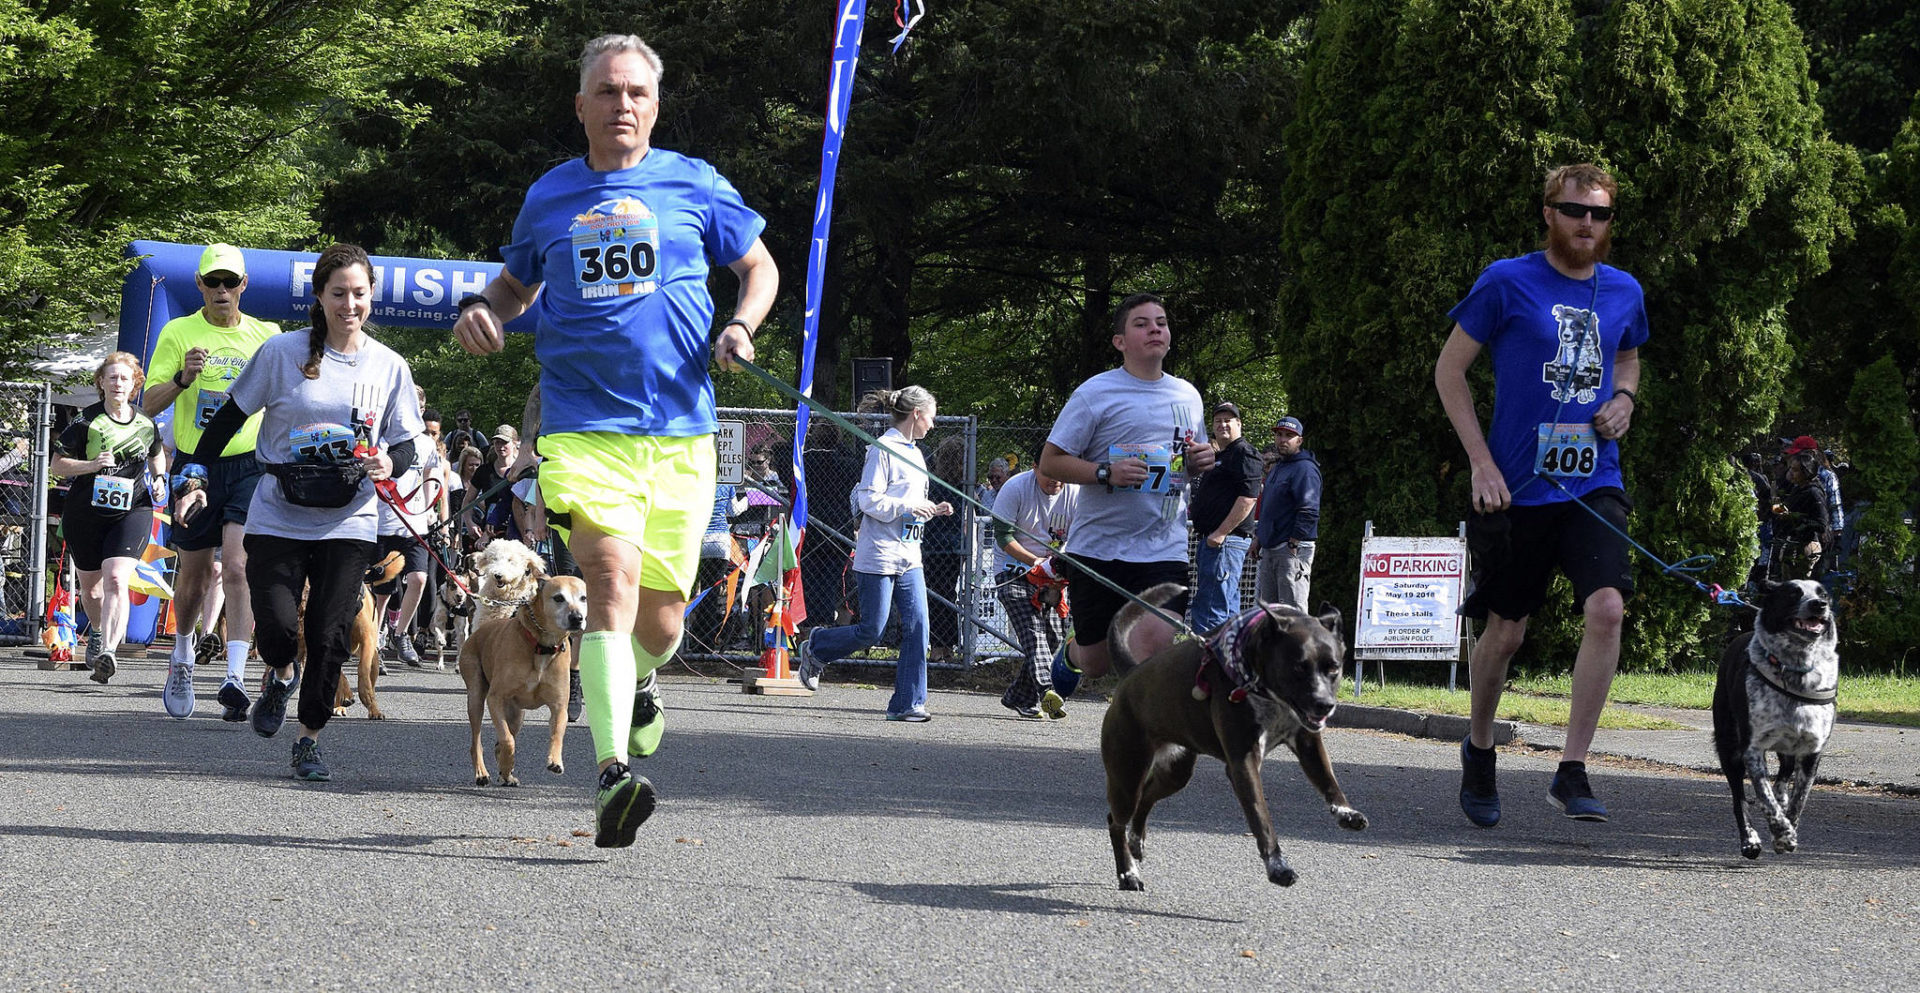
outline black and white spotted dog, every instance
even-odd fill
[[[1797,825],[1835,720],[1839,666],[1836,625],[1827,591],[1815,581],[1797,580],[1763,585],[1759,595],[1759,615],[1755,630],[1737,635],[1723,654],[1712,702],[1715,743],[1722,769],[1732,789],[1735,820],[1744,857],[1756,860],[1761,850],[1761,837],[1748,822],[1746,781],[1751,780],[1754,808],[1766,818],[1778,854],[1794,851],[1798,844]],[[1779,773],[1769,782],[1767,752],[1779,755]]]

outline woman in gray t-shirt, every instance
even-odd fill
[[[268,339],[233,385],[227,401],[206,428],[197,452],[185,460],[205,464],[252,412],[262,411],[257,452],[266,474],[254,494],[244,542],[258,648],[269,671],[248,716],[256,733],[268,738],[279,732],[294,685],[295,661],[303,633],[307,651],[298,711],[300,733],[292,748],[293,776],[306,781],[330,779],[316,739],[330,717],[377,532],[376,483],[413,466],[415,438],[425,429],[406,360],[368,335],[366,322],[374,302],[372,264],[358,246],[334,245],[321,254],[312,273],[316,294],[311,328]],[[190,516],[200,492],[182,497],[180,511]],[[235,709],[224,686],[221,701]]]

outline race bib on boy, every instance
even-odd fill
[[[120,512],[130,510],[133,504],[134,479],[126,477],[103,475],[95,475],[91,502],[93,507],[104,510]]]
[[[901,540],[911,543],[923,541],[925,522],[917,519],[909,518],[901,522],[900,534]]]
[[[1598,456],[1598,438],[1592,423],[1580,424],[1565,423],[1559,424],[1543,423],[1538,426],[1535,473],[1552,476],[1584,478],[1592,476],[1596,468]]]
[[[659,222],[648,207],[637,198],[623,197],[602,201],[586,213],[575,216],[571,230],[575,284],[584,300],[626,295],[648,295],[658,289]]]
[[[1174,479],[1174,451],[1171,445],[1166,443],[1151,444],[1115,444],[1109,447],[1108,462],[1115,462],[1125,459],[1138,459],[1146,463],[1149,475],[1144,483],[1131,486],[1114,486],[1118,490],[1128,490],[1155,493],[1167,492]]]
[[[353,461],[356,440],[354,431],[346,425],[325,423],[319,423],[293,429],[288,437],[293,462],[313,464],[345,464]]]

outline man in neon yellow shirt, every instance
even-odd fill
[[[175,522],[174,543],[180,554],[174,605],[177,628],[164,700],[168,714],[184,720],[194,709],[192,682],[196,643],[193,624],[213,586],[214,556],[220,550],[225,598],[227,674],[218,694],[227,722],[246,721],[250,701],[243,687],[253,622],[242,536],[252,494],[261,472],[254,454],[259,417],[256,412],[207,471],[208,502],[188,526]],[[232,383],[263,343],[281,329],[240,312],[240,300],[248,282],[242,251],[228,244],[208,245],[201,258],[196,281],[205,304],[198,312],[167,322],[150,360],[142,407],[151,416],[172,406],[172,430],[177,451],[195,452],[206,424],[225,400]]]

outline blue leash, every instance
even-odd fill
[[[1740,607],[1755,610],[1759,609],[1744,599],[1738,591],[1703,582],[1697,576],[1713,566],[1717,560],[1715,556],[1708,554],[1699,554],[1671,563],[1667,563],[1568,490],[1556,479],[1543,473],[1536,477],[1543,479],[1589,513],[1648,559],[1659,566],[1662,574],[1675,576],[1709,596],[1715,605]]]

